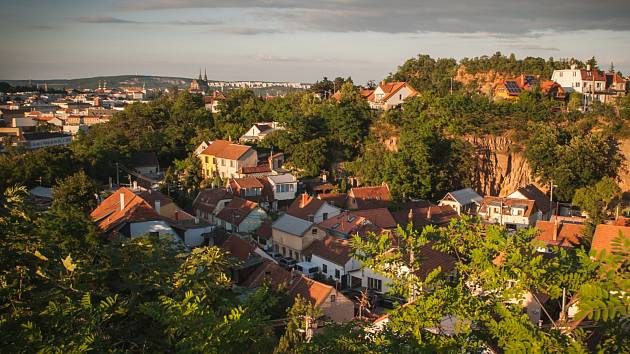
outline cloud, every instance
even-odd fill
[[[136,21],[127,20],[108,16],[84,16],[72,18],[75,22],[86,23],[107,24],[116,24],[135,23],[139,23]]]
[[[60,28],[60,26],[48,25],[34,25],[30,26],[30,28],[38,30],[55,30]]]
[[[241,27],[225,27],[219,28],[217,30],[224,33],[228,34],[243,35],[248,35],[269,34],[282,33],[283,31],[278,29],[270,28],[263,28]]]
[[[498,36],[514,36],[547,31],[564,32],[580,30],[597,30],[630,31],[630,0],[602,0],[594,1],[556,0],[552,2],[545,0],[511,1],[501,0],[468,0],[464,2],[459,0],[314,0],[308,1],[296,0],[137,0],[132,2],[124,1],[117,8],[132,11],[154,11],[170,9],[187,9],[196,8],[229,9],[255,13],[262,12],[267,19],[280,21],[287,29],[307,31],[346,32],[416,33],[421,32],[459,33],[488,33]]]

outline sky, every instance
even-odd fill
[[[1,0],[0,7],[0,79],[39,79],[72,78],[129,74],[194,77],[206,67],[209,79],[224,80],[253,80],[313,82],[324,77],[351,76],[355,82],[379,81],[408,59],[421,54],[458,59],[492,54],[499,51],[507,55],[513,53],[519,58],[530,56],[587,59],[594,55],[604,69],[612,63],[626,74],[630,74],[630,0],[380,0],[97,0]]]

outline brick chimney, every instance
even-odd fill
[[[432,219],[432,214],[431,207],[430,205],[427,211],[427,219],[430,220]]]
[[[560,224],[559,223],[557,217],[554,222],[554,224],[552,238],[553,241],[557,241],[558,233]]]
[[[125,206],[125,196],[123,191],[121,191],[119,192],[120,202],[120,209],[121,211],[124,210]]]
[[[299,203],[300,208],[303,208],[307,204],[309,197],[307,193],[303,193],[301,196],[300,205]]]

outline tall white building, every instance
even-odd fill
[[[583,94],[587,104],[596,100],[602,102],[606,102],[606,76],[603,72],[596,69],[592,70],[589,64],[586,69],[577,69],[577,65],[573,64],[570,69],[554,70],[551,79],[561,85],[567,93],[574,92],[578,92]]]

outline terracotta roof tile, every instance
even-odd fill
[[[621,234],[625,238],[630,238],[630,227],[626,226],[620,226],[609,224],[601,224],[597,225],[593,238],[591,246],[591,251],[602,252],[600,251],[605,250],[607,255],[613,253],[613,241]]]
[[[532,184],[517,189],[518,193],[519,192],[528,199],[535,201],[535,206],[545,214],[550,211],[550,205],[549,200],[545,194],[538,188]]]
[[[238,226],[254,209],[258,207],[257,203],[250,201],[244,199],[239,197],[234,197],[217,215],[218,218],[224,221],[233,225]]]
[[[272,237],[272,226],[271,228],[272,223],[271,220],[265,220],[261,225],[256,231],[256,235],[260,238],[266,240],[270,240]]]
[[[386,207],[391,203],[391,196],[387,185],[381,185],[383,186],[363,187],[359,187],[351,188],[348,197],[356,203],[358,209],[372,209]]]
[[[213,156],[218,158],[222,158],[230,160],[237,160],[248,152],[254,150],[249,146],[232,143],[228,141],[222,140],[215,140],[200,154],[204,155],[208,155]]]
[[[440,206],[430,205],[430,202],[423,201],[425,204],[419,203],[418,205],[406,204],[401,205],[399,210],[392,213],[397,223],[403,227],[406,227],[410,220],[414,226],[419,227],[430,225],[442,226],[450,223],[451,219],[460,219],[460,217],[454,209],[449,206]]]
[[[325,203],[325,201],[312,197],[306,194],[302,194],[297,197],[288,208],[286,213],[293,216],[301,219],[308,220],[310,216],[314,216],[317,212]]]
[[[193,208],[197,210],[201,210],[208,213],[213,213],[216,208],[218,204],[221,200],[232,199],[234,196],[225,189],[218,189],[207,189],[201,190],[195,199],[193,203]]]
[[[256,246],[253,245],[237,236],[238,235],[231,234],[223,243],[221,246],[222,249],[227,252],[234,257],[244,262],[251,256],[255,253]]]
[[[572,248],[580,244],[585,226],[582,224],[569,223],[538,220],[535,227],[539,230],[539,234],[534,238],[538,241],[541,241],[550,246],[555,246]]]
[[[302,253],[307,256],[315,255],[342,266],[346,264],[351,258],[353,252],[350,241],[327,235],[323,240],[316,240],[307,248]]]
[[[107,232],[116,226],[124,222],[134,222],[152,220],[160,220],[161,218],[153,208],[142,198],[137,195],[127,188],[122,187],[115,192],[103,201],[90,215],[101,229]],[[122,209],[120,204],[121,194],[124,196],[124,205]]]
[[[372,232],[379,234],[383,231],[383,229],[364,217],[353,214],[352,212],[347,211],[323,221],[318,225],[329,233],[337,235],[340,237],[349,238],[356,234],[362,237],[366,235],[367,233]]]
[[[347,193],[325,193],[323,194],[318,194],[317,197],[318,199],[323,200],[327,202],[332,205],[342,208],[345,207],[348,196]]]

